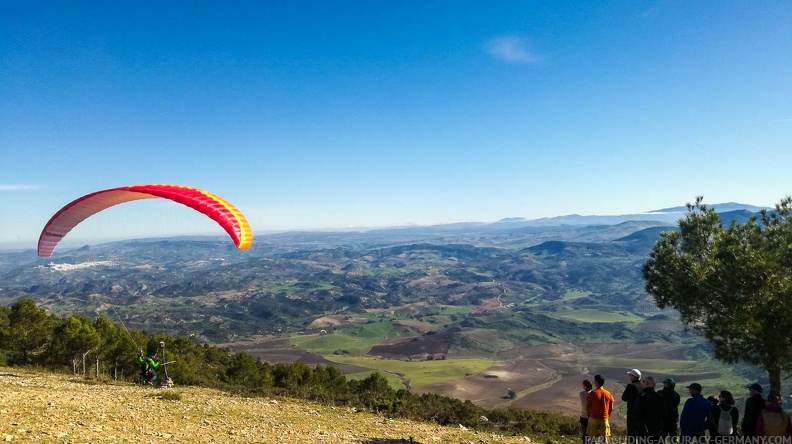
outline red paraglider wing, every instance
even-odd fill
[[[136,200],[152,198],[165,198],[180,203],[204,214],[219,224],[232,238],[237,248],[248,249],[252,242],[252,231],[245,217],[231,204],[215,195],[199,189],[185,186],[152,184],[121,187],[95,192],[81,197],[66,205],[51,218],[43,229],[38,242],[38,256],[50,257],[60,240],[78,224],[92,215],[115,205]]]

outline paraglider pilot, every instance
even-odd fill
[[[160,364],[155,357],[144,357],[142,349],[138,355],[138,359],[140,363],[141,375],[143,378],[145,384],[153,384],[157,378],[156,371]]]

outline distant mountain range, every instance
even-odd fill
[[[555,227],[567,225],[572,226],[605,225],[616,225],[626,222],[652,222],[659,225],[670,224],[674,225],[687,211],[687,207],[681,206],[641,213],[614,215],[583,215],[575,214],[535,219],[528,219],[520,217],[509,217],[491,223],[479,222],[465,222],[415,227],[386,228],[370,230],[380,232],[395,230],[418,231],[464,231],[473,229],[480,230],[510,230],[528,227]],[[745,214],[753,214],[765,209],[771,208],[731,202],[711,205],[726,219],[735,219],[739,222],[746,220]],[[736,213],[732,216],[737,216],[737,212],[741,212],[739,217],[729,217],[727,213]]]
[[[496,233],[529,235],[531,233],[546,232],[548,228],[557,233],[583,226],[613,226],[631,222],[643,224],[643,226],[623,227],[639,229],[654,226],[676,226],[678,220],[683,217],[687,210],[686,206],[679,206],[640,213],[617,215],[584,215],[574,214],[534,219],[528,219],[521,217],[511,217],[492,222],[462,222],[443,224],[387,227],[351,230],[325,230],[270,232],[255,232],[257,239],[273,238],[278,240],[293,239],[303,245],[314,241],[321,245],[352,242],[356,240],[366,244],[382,242],[386,244],[420,238],[429,239],[442,238],[446,240],[450,237],[459,238],[474,237],[483,235],[490,236]],[[732,220],[743,223],[760,210],[771,208],[730,202],[710,205],[719,212],[726,223]],[[199,239],[214,240],[225,239],[221,234],[216,236],[187,236],[166,238],[173,240],[184,239],[194,240]],[[12,249],[31,248],[32,245],[5,245],[0,242],[0,249]],[[69,242],[64,242],[62,248],[69,248]]]
[[[732,202],[724,203],[711,205],[707,205],[713,208],[720,213],[741,210],[746,210],[755,213],[760,211],[763,209],[770,210],[773,208],[767,207],[759,207],[751,205]],[[687,206],[678,206],[674,207],[650,211],[650,213],[683,213],[687,211]]]

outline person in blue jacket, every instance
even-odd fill
[[[711,409],[711,405],[709,401],[701,395],[703,389],[701,385],[697,383],[692,383],[687,388],[691,396],[686,401],[680,416],[680,440],[682,444],[706,443],[705,432],[707,428],[707,420]]]

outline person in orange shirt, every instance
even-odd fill
[[[586,402],[589,420],[588,425],[587,434],[590,441],[600,443],[604,438],[604,443],[607,444],[610,436],[610,427],[608,419],[611,415],[613,411],[614,396],[608,390],[604,389],[605,378],[601,375],[595,375],[594,379],[595,387],[586,397]]]

